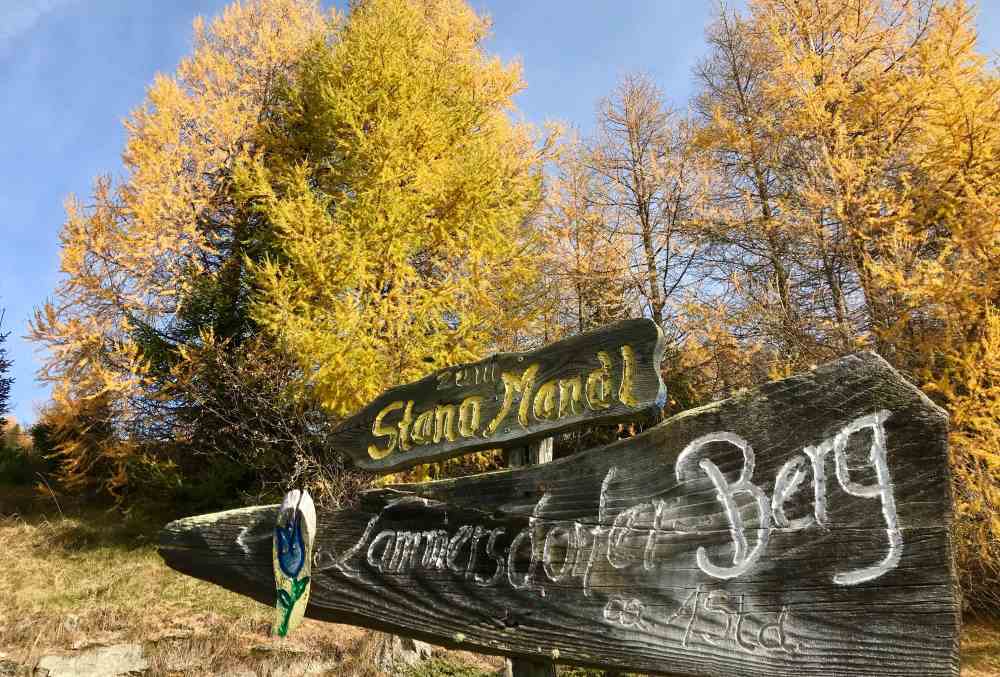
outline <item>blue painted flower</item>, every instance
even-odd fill
[[[300,514],[296,511],[295,516],[289,525],[285,527],[279,525],[275,526],[278,549],[277,557],[279,565],[283,573],[292,579],[296,578],[302,569],[305,561],[305,550],[301,526]]]

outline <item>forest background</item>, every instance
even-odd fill
[[[706,30],[707,55],[695,68],[693,98],[673,107],[648,74],[625,74],[598,107],[593,134],[530,126],[515,113],[514,96],[525,86],[519,65],[498,60],[485,49],[490,23],[461,0],[358,0],[345,12],[325,12],[311,0],[249,0],[206,22],[196,20],[194,50],[173,75],[159,75],[128,119],[122,178],[97,177],[91,195],[68,200],[61,237],[61,281],[35,313],[27,335],[44,353],[43,379],[53,390],[29,435],[10,427],[0,457],[2,480],[133,508],[188,514],[271,499],[292,483],[304,482],[326,504],[345,504],[374,479],[349,469],[327,439],[331,427],[385,388],[496,350],[525,349],[620,319],[645,316],[659,323],[669,340],[663,373],[670,397],[665,416],[864,348],[876,350],[950,413],[958,556],[967,605],[987,612],[1000,610],[1000,115],[1000,70],[976,48],[975,7],[960,0],[753,0],[739,12],[720,6]],[[415,470],[407,478],[420,479],[492,467],[502,461],[493,453]],[[558,456],[635,430],[597,429],[556,440]],[[5,353],[0,353],[0,377],[10,374]],[[10,396],[0,379],[0,406]]]

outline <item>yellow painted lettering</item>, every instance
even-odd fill
[[[633,391],[634,387],[635,371],[635,354],[633,348],[629,345],[622,345],[620,350],[623,358],[622,377],[619,393],[619,400],[624,404],[630,407],[637,407],[638,401]]]
[[[436,406],[435,417],[435,422],[433,439],[434,443],[439,443],[444,439],[448,441],[455,441],[456,437],[456,433],[454,427],[455,409],[455,405],[449,404],[440,404]]]
[[[431,442],[433,438],[435,414],[434,410],[428,410],[419,415],[414,422],[412,430],[412,438],[415,445],[421,446]]]
[[[582,413],[584,409],[582,398],[582,380],[579,375],[566,379],[559,380],[559,400],[558,417],[561,418],[567,415],[576,415]]]
[[[400,432],[399,438],[400,442],[400,448],[405,451],[411,449],[410,431],[413,420],[412,417],[413,401],[408,401],[405,408],[402,420],[397,424]]]
[[[501,423],[506,417],[511,409],[514,393],[519,386],[519,381],[513,374],[506,372],[501,372],[501,380],[504,386],[504,394],[499,411],[487,426],[483,433],[484,437],[492,436],[496,431]]]
[[[518,414],[518,420],[522,427],[528,428],[529,424],[529,414],[532,403],[532,392],[534,388],[534,382],[539,366],[537,363],[527,368],[523,373],[520,385],[521,400],[519,405]]]
[[[480,427],[482,396],[471,396],[464,399],[461,404],[459,410],[459,434],[464,437],[474,437]]]
[[[589,374],[586,383],[586,392],[588,403],[591,409],[596,410],[609,408],[611,404],[612,391],[611,362],[610,356],[604,351],[597,352],[597,358],[602,366]]]
[[[524,427],[527,427],[527,417],[530,409],[531,401],[530,395],[539,365],[535,364],[529,367],[519,376],[509,372],[501,372],[501,380],[504,385],[504,394],[500,409],[496,415],[487,426],[483,434],[486,438],[493,435],[511,411],[515,392],[521,394],[521,400],[518,417]]]
[[[371,458],[376,460],[381,459],[392,453],[396,448],[398,437],[394,427],[384,427],[382,424],[385,416],[391,412],[403,407],[403,403],[399,401],[391,403],[385,407],[376,415],[373,426],[372,433],[375,437],[388,437],[389,441],[386,447],[381,449],[374,444],[370,444],[368,448],[368,452]]]
[[[536,419],[541,420],[554,420],[557,416],[557,382],[553,380],[547,382],[540,386],[534,397],[533,408],[533,412]]]

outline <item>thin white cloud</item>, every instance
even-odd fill
[[[76,0],[10,0],[9,4],[4,3],[5,7],[0,7],[0,50],[5,49],[15,39],[32,29],[45,15],[78,1]]]

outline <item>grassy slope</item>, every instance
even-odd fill
[[[370,675],[375,642],[371,633],[352,627],[307,621],[288,640],[276,641],[269,637],[272,610],[212,585],[177,574],[162,564],[151,542],[158,527],[156,523],[101,510],[57,508],[53,500],[0,485],[0,610],[0,658],[30,665],[46,654],[63,653],[93,645],[126,642],[141,642],[155,674],[215,674],[247,669],[257,674],[300,674],[311,667],[321,674]],[[967,623],[962,642],[964,677],[1000,676],[1000,624]],[[497,673],[500,659],[444,651],[419,669],[413,677],[476,677]],[[562,674],[595,675],[600,673],[565,669]]]
[[[376,636],[359,628],[307,621],[286,641],[269,637],[272,609],[209,584],[178,574],[163,565],[152,544],[160,524],[103,510],[71,508],[27,491],[0,485],[0,624],[0,659],[31,666],[43,655],[70,652],[91,646],[131,642],[140,642],[155,674],[218,674],[248,670],[257,674],[300,674],[312,668],[312,674],[367,675],[377,646]],[[444,652],[438,662],[494,672],[499,661],[456,652]]]

